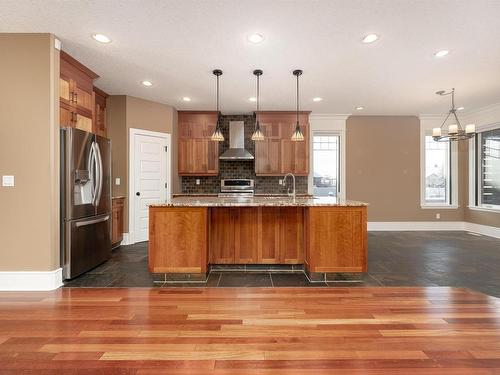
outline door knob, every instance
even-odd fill
[[[136,196],[140,196],[140,192],[136,192]]]

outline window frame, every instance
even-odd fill
[[[426,180],[425,172],[426,165],[425,161],[426,155],[426,136],[432,136],[432,129],[426,129],[421,131],[420,142],[420,205],[422,209],[459,209],[458,200],[459,193],[458,188],[458,146],[457,142],[450,142],[449,163],[448,169],[450,174],[449,183],[449,189],[450,195],[448,203],[430,203],[425,200]]]
[[[472,210],[500,213],[500,205],[479,205],[479,187],[480,169],[478,168],[479,158],[477,145],[478,141],[478,136],[470,139],[469,142],[469,200],[468,208]],[[496,122],[488,125],[477,127],[476,133],[478,134],[487,131],[500,129],[500,122]]]
[[[344,200],[346,196],[346,186],[345,163],[345,139],[344,132],[340,130],[315,130],[311,132],[311,143],[310,156],[311,161],[310,168],[311,172],[309,176],[309,185],[308,194],[314,195],[314,182],[313,178],[314,174],[314,136],[334,136],[338,137],[338,160],[337,164],[338,168],[338,178],[340,183],[337,183],[337,199]]]

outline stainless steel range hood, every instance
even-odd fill
[[[253,160],[254,156],[248,151],[244,147],[244,121],[229,121],[229,141],[230,145],[229,149],[224,152],[218,159],[225,160]]]

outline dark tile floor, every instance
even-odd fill
[[[310,283],[302,272],[222,272],[214,271],[210,274],[207,283],[154,283],[147,269],[147,243],[141,243],[129,246],[123,246],[113,251],[113,257],[107,262],[64,285],[74,287],[147,287],[156,286],[245,287],[284,287],[307,286],[444,286],[466,287],[495,296],[500,297],[500,240],[485,236],[480,236],[464,232],[369,232],[369,272],[365,274],[362,282],[344,282]]]

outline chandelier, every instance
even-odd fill
[[[443,142],[452,141],[466,140],[471,138],[475,136],[475,124],[468,124],[463,128],[458,118],[457,114],[457,110],[455,106],[454,94],[455,90],[453,87],[451,91],[440,90],[435,93],[441,96],[451,95],[451,108],[441,126],[437,128],[433,128],[432,136],[435,141],[439,141]],[[443,128],[446,123],[450,117],[456,122],[449,125],[446,133],[443,132]]]

